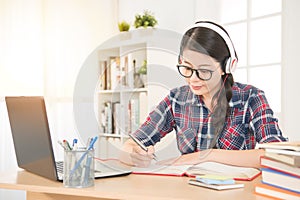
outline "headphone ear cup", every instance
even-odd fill
[[[224,69],[226,74],[232,73],[231,72],[230,68],[232,67],[230,67],[231,63],[231,58],[229,57],[224,60],[224,65],[223,63],[224,67],[223,69]]]
[[[232,57],[228,57],[225,61],[224,63],[225,67],[225,73],[228,74],[233,73],[235,71],[237,63],[237,60],[235,59],[230,58]]]
[[[232,59],[234,60],[231,59],[230,69],[230,73],[232,73],[236,70],[237,64],[237,59]]]
[[[231,58],[228,58],[226,62],[225,69],[225,73],[227,74],[231,73],[231,69],[230,71],[231,66],[230,68],[231,62]]]

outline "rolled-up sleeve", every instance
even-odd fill
[[[133,135],[141,141],[145,146],[153,145],[160,141],[160,139],[173,130],[174,124],[174,118],[171,104],[170,95],[169,95],[163,99],[158,105],[149,115],[146,120],[133,134]]]
[[[251,94],[249,101],[250,113],[251,117],[250,126],[252,129],[255,135],[256,140],[258,143],[275,142],[285,141],[288,139],[284,137],[283,137],[281,131],[279,127],[277,118],[274,117],[274,113],[270,107],[263,91],[259,90],[258,90],[256,94]]]

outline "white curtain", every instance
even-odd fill
[[[7,96],[22,96],[20,95],[32,96],[36,95],[45,97],[50,127],[53,140],[62,139],[69,139],[77,136],[76,127],[74,124],[72,103],[73,89],[77,74],[81,66],[90,53],[99,45],[104,41],[117,33],[117,0],[89,0],[85,1],[79,0],[0,0],[0,172],[18,168],[17,167],[11,134],[4,97]],[[0,199],[25,199],[25,193],[16,191],[0,190]],[[61,156],[59,147],[54,142],[55,155]]]

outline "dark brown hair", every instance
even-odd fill
[[[179,57],[183,55],[183,51],[187,49],[190,50],[205,54],[213,58],[221,64],[222,70],[225,73],[222,76],[224,86],[213,96],[212,103],[214,107],[212,112],[212,124],[215,132],[215,136],[219,137],[218,136],[222,130],[224,126],[225,121],[229,111],[229,102],[232,97],[232,86],[234,82],[233,77],[231,73],[227,74],[225,72],[226,63],[230,56],[229,50],[227,45],[225,41],[218,33],[213,30],[209,28],[199,26],[198,28],[196,24],[196,26],[188,30],[184,35],[181,41],[180,49],[180,53]],[[228,35],[225,29],[219,25],[212,22],[204,22],[207,23],[211,23],[221,28]]]

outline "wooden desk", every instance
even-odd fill
[[[120,199],[198,199],[227,199],[231,200],[236,199],[251,200],[255,199],[260,200],[269,199],[265,197],[253,194],[254,188],[254,184],[260,182],[260,177],[250,182],[244,182],[246,188],[223,191],[216,191],[187,184],[189,177],[152,176],[148,175],[132,175],[120,177],[97,179],[94,187],[80,189],[68,188],[64,188],[61,182],[52,181],[42,177],[33,174],[26,171],[21,170],[0,174],[0,188],[6,189],[21,190],[27,191],[27,199],[42,200],[52,200],[57,199],[72,200]]]

